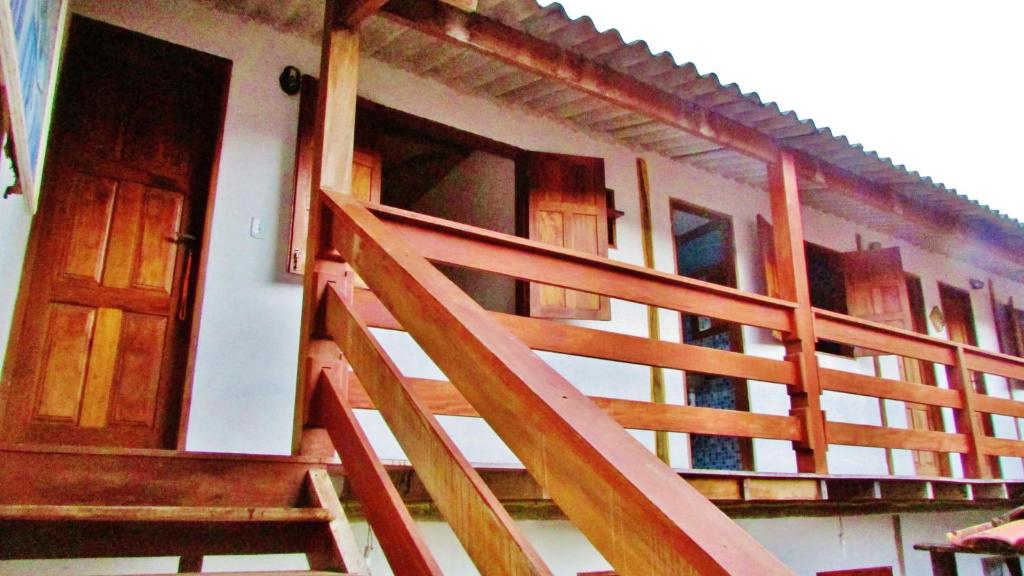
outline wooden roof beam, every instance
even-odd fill
[[[767,162],[774,162],[778,156],[778,148],[770,137],[607,67],[478,14],[469,14],[435,0],[392,0],[383,8],[381,15],[435,37],[471,48],[482,54],[542,76],[562,82],[576,89],[626,109],[641,113],[691,133],[716,141]]]
[[[356,28],[369,17],[381,10],[388,0],[333,0],[336,4],[333,23],[334,28],[347,28],[352,29]],[[478,0],[438,0],[446,5],[465,12],[476,12]]]
[[[431,36],[465,47],[532,73],[561,82],[575,89],[627,110],[638,113],[767,163],[777,163],[783,151],[792,154],[799,176],[823,186],[845,191],[870,206],[900,214],[910,224],[946,234],[978,238],[956,222],[950,223],[950,214],[902,200],[889,186],[874,182],[802,151],[784,146],[768,135],[694,103],[649,85],[637,79],[489,18],[455,9],[443,0],[391,0],[381,10],[382,16]],[[982,238],[996,253],[1012,262],[1024,263],[1024,258],[996,240]]]
[[[358,27],[361,23],[381,9],[388,0],[334,0],[336,3],[333,25],[336,28],[346,28],[353,29]]]

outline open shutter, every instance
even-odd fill
[[[774,246],[774,233],[772,225],[762,216],[758,214],[757,219],[757,226],[758,238],[763,266],[766,290],[766,295],[774,298],[778,298],[779,294],[777,274],[777,267]],[[772,334],[775,339],[782,340],[782,332],[773,329]]]
[[[313,143],[319,83],[317,78],[304,74],[301,79],[300,98],[295,161],[295,175],[289,253],[287,267],[289,273],[300,275],[304,274],[306,262],[306,243],[308,228],[308,218],[312,193]],[[352,194],[363,202],[379,203],[381,198],[382,161],[380,155],[375,152],[356,148],[353,153]]]
[[[903,270],[899,249],[893,248],[850,252],[843,254],[843,263],[848,315],[882,324],[913,331],[913,324],[905,274]],[[882,354],[874,351],[856,349],[855,354],[859,356]]]
[[[530,153],[519,159],[519,207],[521,216],[519,233],[531,239],[587,253],[606,256],[608,247],[606,192],[603,159],[541,153]],[[536,283],[530,283],[528,295],[530,317],[610,320],[609,298],[603,296]]]

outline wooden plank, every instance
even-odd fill
[[[146,557],[158,556],[260,554],[305,552],[311,540],[322,537],[323,522],[138,522],[100,522],[0,521],[0,560],[27,559]]]
[[[795,370],[791,363],[733,352],[651,339],[496,312],[488,312],[492,317],[532,349],[638,364],[792,385],[796,382]],[[397,330],[403,329],[371,291],[359,289],[355,291],[355,305],[360,316],[369,326]]]
[[[932,386],[882,378],[833,369],[820,368],[819,373],[822,379],[822,388],[826,390],[916,403],[921,404],[961,409],[963,405],[959,394],[954,390],[943,389]],[[1024,403],[1020,403],[1023,414],[1024,412]]]
[[[551,574],[549,570],[500,503],[405,379],[364,324],[357,319],[350,304],[332,287],[328,289],[326,320],[327,331],[337,342],[372,398],[439,509],[479,570],[484,574]]]
[[[989,461],[983,453],[983,443],[985,439],[984,429],[980,417],[976,415],[975,404],[977,393],[970,373],[967,368],[963,346],[956,345],[955,350],[955,365],[948,370],[951,387],[957,389],[961,395],[963,403],[963,408],[953,413],[957,431],[964,434],[967,440],[967,451],[961,455],[961,460],[965,476],[969,478],[991,478],[993,472]]]
[[[318,410],[320,423],[325,427],[347,467],[346,473],[350,484],[363,506],[364,514],[380,540],[385,555],[392,566],[401,566],[411,574],[440,575],[441,571],[395,487],[388,476],[346,400],[340,380],[325,370],[320,377]]]
[[[1024,402],[1009,399],[999,398],[982,394],[977,394],[974,399],[974,406],[976,411],[992,414],[1004,415],[1019,418],[1024,418]]]
[[[827,437],[830,444],[834,444],[943,452],[963,453],[967,451],[967,439],[965,435],[931,431],[899,429],[868,425],[828,422],[826,426]]]
[[[389,207],[375,206],[370,209],[385,221],[389,229],[398,234],[424,257],[431,261],[497,273],[515,278],[572,288],[630,301],[756,326],[785,331],[790,331],[792,304],[743,291],[606,259],[504,234]]]
[[[297,454],[301,447],[302,430],[307,416],[307,405],[322,365],[339,363],[337,358],[321,357],[315,343],[311,343],[316,325],[316,315],[327,279],[338,282],[344,280],[345,266],[319,261],[325,235],[320,232],[329,213],[324,213],[316,190],[325,187],[343,194],[350,194],[354,139],[360,39],[358,32],[348,29],[335,29],[332,25],[337,4],[334,0],[326,2],[324,19],[319,90],[316,113],[311,181],[314,189],[311,198],[305,252],[307,263],[304,273],[303,290],[303,303],[296,382],[296,396],[293,429],[292,452]]]
[[[326,470],[314,469],[308,472],[307,494],[312,503],[329,514],[329,521],[325,537],[320,548],[311,543],[311,549],[307,551],[307,558],[311,569],[341,569],[349,572],[369,574],[369,568],[353,532],[336,490]]]
[[[706,574],[792,574],[789,570],[742,529],[672,471],[526,347],[490,319],[487,313],[454,285],[405,241],[393,234],[362,205],[342,195],[325,191],[338,228],[334,244],[409,332],[527,467],[556,503],[618,571],[629,574],[673,574],[697,571]]]
[[[268,522],[285,523],[328,523],[332,517],[326,509],[313,508],[213,507],[158,506],[38,505],[0,505],[0,521],[75,522],[144,522],[159,523],[164,522],[187,523]]]
[[[1017,357],[974,348],[965,348],[965,357],[967,368],[972,371],[976,371],[1024,381],[1024,359]]]
[[[650,182],[646,160],[642,158],[637,158],[637,170],[642,244],[645,268],[656,269],[654,257],[653,228],[651,212],[651,191]],[[651,365],[650,374],[651,400],[658,403],[665,403],[666,399],[665,391],[664,374],[661,366]],[[647,305],[648,339],[652,341],[660,341],[661,336],[659,311],[657,307]],[[666,432],[660,431],[655,435],[656,452],[661,460],[670,464],[670,438]]]
[[[194,506],[293,507],[299,505],[307,470],[317,464],[314,460],[237,455],[188,453],[166,451],[89,448],[43,448],[0,446],[0,504]]]
[[[743,484],[744,499],[748,501],[813,501],[822,499],[820,480],[814,479],[774,479],[744,478]]]
[[[329,0],[337,3],[336,14],[332,25],[336,28],[344,28],[355,29],[364,21],[378,11],[388,0]]]
[[[777,439],[799,441],[802,433],[799,421],[796,417],[759,414],[732,410],[664,404],[649,402],[590,396],[593,402],[625,428],[714,435]],[[407,382],[428,409],[434,414],[456,416],[479,417],[477,412],[451,383],[438,380],[407,378]],[[377,409],[357,378],[350,375],[348,398],[353,408]]]
[[[775,253],[775,284],[781,298],[795,302],[797,306],[793,313],[793,329],[782,337],[787,361],[792,363],[798,374],[797,386],[789,390],[791,408],[790,413],[802,417],[806,437],[794,446],[799,472],[827,473],[826,443],[824,426],[825,418],[821,408],[821,393],[815,344],[817,340],[811,303],[806,261],[799,191],[793,155],[783,152],[768,165],[769,190],[774,233],[773,242]]]
[[[983,437],[981,440],[981,451],[986,454],[999,456],[1024,457],[1024,441],[989,437]]]
[[[952,365],[955,361],[953,346],[948,341],[936,339],[909,331],[857,319],[836,313],[816,308],[814,311],[817,336],[822,339],[868,348],[891,354],[948,365]]]

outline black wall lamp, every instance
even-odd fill
[[[289,96],[293,96],[299,93],[301,86],[301,72],[297,67],[288,65],[284,68],[279,77],[279,84],[282,90]]]

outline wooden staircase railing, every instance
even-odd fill
[[[448,377],[464,399],[485,419],[551,497],[620,574],[792,574],[748,534],[641,445],[613,419],[533,353],[527,345],[448,280],[420,253],[431,249],[425,242],[409,243],[352,198],[324,190],[319,199],[329,216],[331,246],[361,277],[390,313]],[[310,350],[318,350],[324,367],[318,404],[310,412],[328,427],[341,455],[349,454],[348,466],[371,465],[366,479],[351,478],[357,495],[381,489],[382,475],[347,405],[348,368],[329,359],[323,339],[333,339],[388,423],[442,513],[483,574],[546,574],[550,571],[516,530],[508,515],[433,419],[430,408],[418,397],[416,384],[399,374],[360,319],[345,273],[317,283],[324,286]],[[695,312],[709,306],[718,314],[773,329],[789,329],[788,305],[773,300],[701,290],[701,284],[666,284],[667,278],[637,275],[634,282],[614,286],[604,278],[573,275],[570,253],[556,255],[560,271],[541,269],[537,274],[569,274],[563,281],[544,276],[536,280],[600,291],[632,290],[616,296],[639,301],[648,300],[648,288],[681,307]],[[376,497],[391,519],[368,517],[376,532],[413,531],[393,495]],[[414,535],[404,537],[406,554],[419,554]],[[394,560],[386,548],[390,562],[405,561],[396,543]],[[516,275],[531,275],[535,265],[517,269]],[[428,556],[421,557],[424,573],[432,573]],[[502,262],[491,255],[490,265]]]

